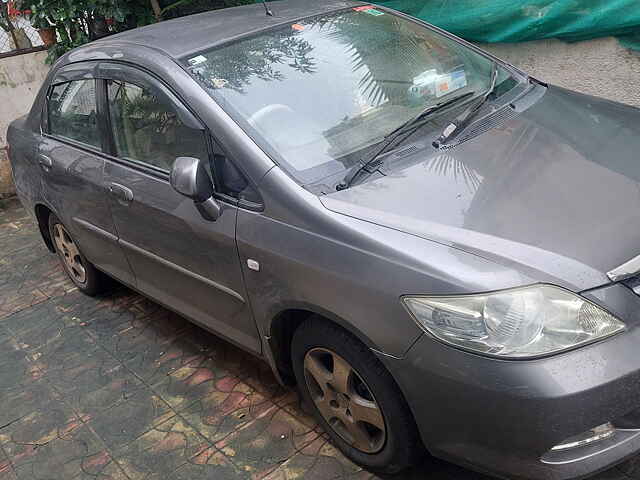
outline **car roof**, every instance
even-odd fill
[[[179,58],[235,39],[239,37],[303,18],[363,4],[365,2],[344,0],[282,0],[267,3],[274,15],[269,17],[261,3],[211,11],[170,20],[131,30],[104,38],[93,43],[92,45],[109,43],[118,44],[128,43],[151,47],[162,51],[172,57]]]

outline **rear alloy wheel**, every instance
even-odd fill
[[[81,252],[76,242],[67,229],[55,215],[51,214],[49,218],[49,232],[57,253],[64,268],[68,276],[81,291],[88,295],[93,296],[104,290],[109,283],[106,275],[96,269],[84,256]]]
[[[78,249],[73,240],[61,223],[56,223],[53,229],[53,239],[57,250],[61,257],[67,272],[75,282],[83,284],[86,283],[86,270],[83,264],[82,258]]]
[[[399,472],[415,463],[424,452],[413,417],[405,400],[393,378],[380,361],[366,346],[350,333],[336,325],[314,315],[303,323],[295,331],[292,342],[292,357],[293,367],[299,390],[304,402],[311,406],[317,420],[329,435],[336,446],[348,457],[365,468],[376,473],[391,474]]]

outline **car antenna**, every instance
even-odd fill
[[[266,14],[266,15],[270,16],[274,16],[273,12],[269,9],[267,5],[266,0],[262,0],[262,2],[264,6]]]

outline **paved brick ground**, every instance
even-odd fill
[[[36,227],[15,200],[0,202],[0,479],[137,480],[267,478],[271,480],[298,479],[373,479],[372,475],[356,467],[334,449],[312,419],[301,411],[295,392],[280,388],[264,363],[123,287],[99,298],[89,298],[79,293],[65,276],[54,255],[47,253]],[[423,465],[401,478],[437,480],[490,480],[485,477],[442,462],[426,459]],[[636,458],[597,477],[601,480],[640,478],[640,465]]]

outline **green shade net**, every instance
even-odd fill
[[[548,38],[557,38],[572,42],[607,36],[617,36],[625,47],[640,50],[640,0],[436,0],[379,0],[375,3],[395,9],[419,18],[453,33],[469,41],[493,43],[498,42],[518,42]]]

